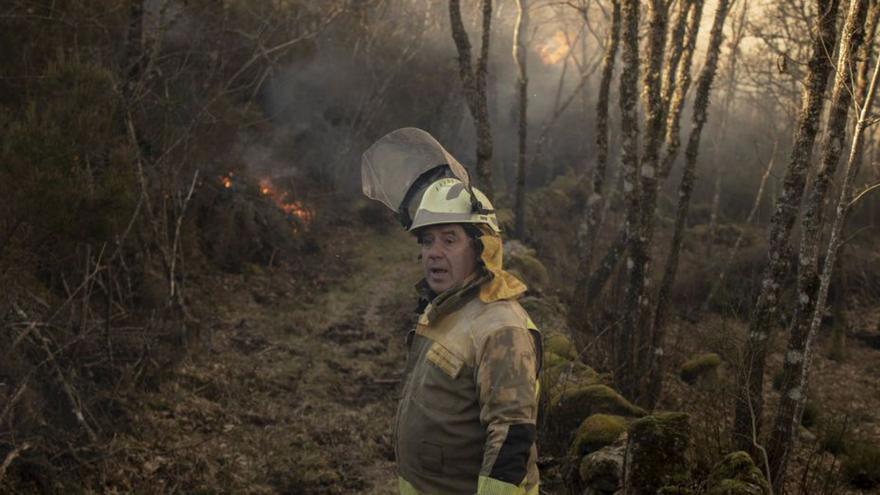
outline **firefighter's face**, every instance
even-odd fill
[[[431,290],[438,294],[457,286],[474,273],[477,267],[476,250],[473,239],[467,235],[460,224],[445,224],[425,227],[418,232],[418,240],[421,247],[421,260],[425,278]]]

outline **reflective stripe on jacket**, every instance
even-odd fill
[[[538,494],[537,451],[535,445],[540,337],[522,307],[514,300],[481,301],[475,289],[485,280],[475,280],[455,295],[428,305],[408,339],[409,347],[406,377],[395,421],[395,451],[397,458],[400,492],[404,494],[460,494],[503,495]]]

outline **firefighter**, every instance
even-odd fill
[[[420,244],[424,278],[418,286],[425,304],[417,325],[408,337],[407,373],[395,423],[395,445],[401,494],[538,494],[538,475],[535,446],[540,338],[524,309],[515,301],[526,289],[523,283],[502,269],[502,243],[495,213],[488,199],[478,189],[467,190],[457,178],[445,178],[435,181],[425,191],[410,228]],[[475,194],[483,209],[473,212],[471,194]]]
[[[536,430],[541,352],[540,334],[517,300],[526,290],[525,285],[502,268],[502,242],[497,218],[490,200],[470,183],[466,169],[427,132],[413,127],[393,131],[373,144],[362,156],[363,193],[389,207],[419,242],[424,279],[417,285],[422,297],[418,322],[406,337],[408,352],[405,377],[393,428],[399,490],[402,495],[438,494],[537,495],[539,476],[537,467]]]

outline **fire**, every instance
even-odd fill
[[[232,179],[234,177],[234,173],[231,171],[225,176],[223,176],[219,177],[220,180],[224,187],[228,189],[232,187],[233,184]]]
[[[313,217],[313,212],[300,202],[291,200],[288,200],[288,191],[283,191],[279,192],[268,178],[264,178],[259,180],[259,186],[260,194],[268,197],[273,200],[277,207],[283,211],[288,215],[295,217],[294,224],[294,231],[298,229],[297,225],[308,225],[311,221]]]
[[[567,37],[563,31],[558,30],[553,36],[542,44],[538,46],[538,54],[545,65],[553,65],[564,59],[568,54],[570,50],[570,46],[567,41]]]

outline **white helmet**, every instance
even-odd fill
[[[462,181],[456,178],[442,178],[432,183],[424,192],[414,215],[409,231],[422,227],[439,224],[459,223],[486,224],[496,233],[501,232],[494,209],[490,201],[482,192],[475,188],[468,190]]]
[[[462,165],[450,154],[428,132],[415,128],[403,128],[392,132],[377,141],[362,155],[362,182],[364,195],[383,203],[397,214],[404,228],[411,231],[420,227],[438,224],[456,223],[487,224],[496,234],[501,231],[491,202],[483,193],[470,185],[468,174]]]

